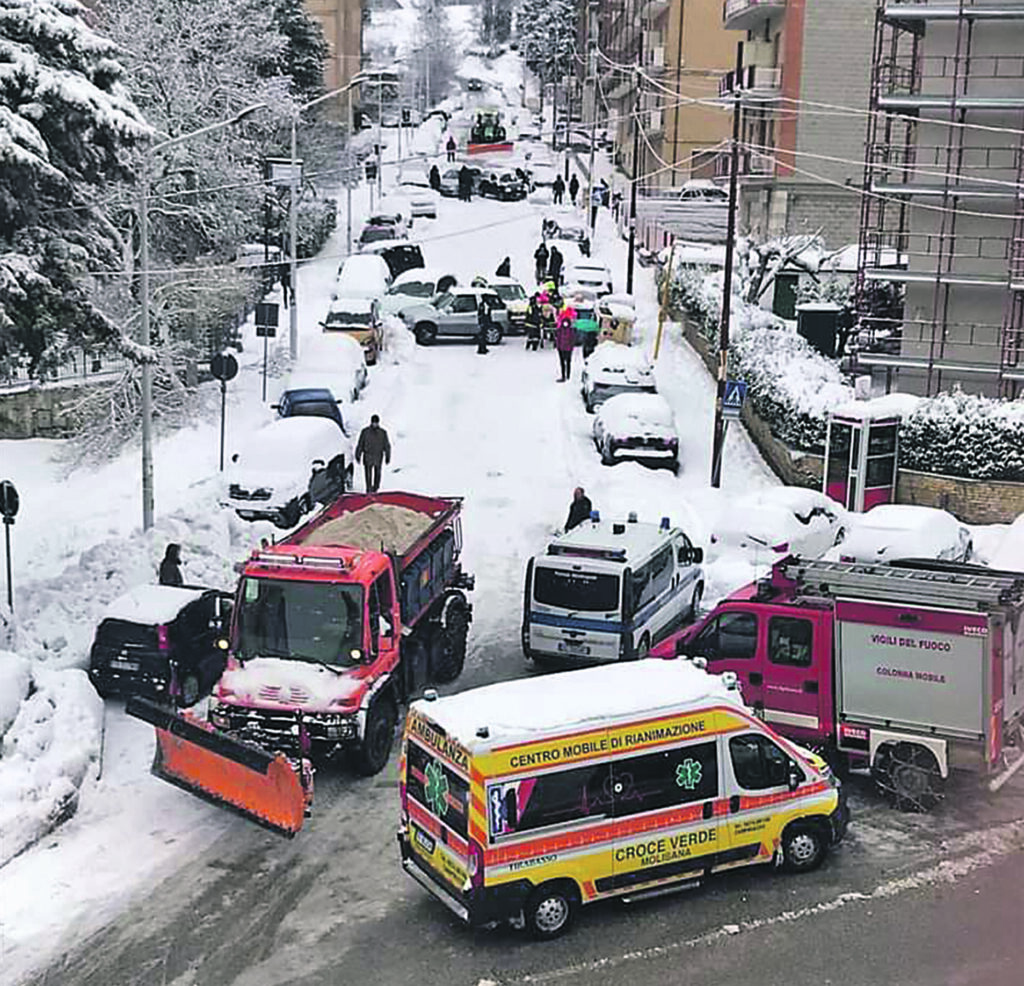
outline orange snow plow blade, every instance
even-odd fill
[[[299,832],[312,801],[312,776],[305,764],[298,766],[305,776],[305,781],[282,753],[272,754],[256,745],[235,739],[188,713],[180,713],[147,699],[134,697],[126,702],[126,713],[156,726],[157,742],[152,769],[153,774],[202,798],[231,808],[267,827],[289,836]]]

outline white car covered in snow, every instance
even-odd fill
[[[605,401],[616,394],[629,393],[656,393],[657,389],[652,366],[644,354],[638,349],[610,341],[606,341],[599,344],[583,365],[581,391],[587,411],[592,412]]]
[[[969,560],[973,552],[973,543],[970,531],[953,515],[944,510],[922,506],[899,504],[878,505],[863,514],[849,514],[849,530],[842,543],[829,550],[824,557],[828,560],[863,562],[887,562],[895,559],[926,558],[961,562]]]
[[[728,552],[744,552],[754,561],[767,562],[790,554],[809,559],[819,558],[844,538],[848,523],[846,509],[819,491],[802,487],[778,486],[730,500],[710,535],[710,552],[719,557]]]
[[[222,505],[232,508],[244,520],[269,520],[281,528],[294,527],[317,502],[322,502],[350,487],[353,468],[353,443],[335,421],[324,417],[295,416],[279,418],[250,434],[244,444],[231,453],[225,473]]]
[[[604,295],[611,294],[613,290],[612,276],[608,267],[599,263],[580,260],[582,261],[571,263],[564,269],[563,278],[565,283],[578,284],[595,292],[599,297]]]
[[[995,569],[1024,572],[1024,514],[1018,516],[1001,538],[997,548],[990,560],[991,567]]]
[[[612,465],[625,460],[637,461],[650,466],[665,466],[678,473],[679,463],[679,439],[672,410],[667,401],[659,394],[636,394],[622,393],[608,399],[598,408],[593,427],[594,442],[605,465]]]
[[[412,217],[419,217],[436,218],[440,196],[430,185],[428,177],[425,173],[416,171],[405,171],[399,179],[398,190],[399,194],[410,202]]]
[[[436,295],[444,292],[458,283],[456,277],[450,274],[438,274],[419,268],[407,271],[395,277],[380,305],[381,314],[396,315],[405,307],[413,303],[429,303]]]

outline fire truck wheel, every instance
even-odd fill
[[[903,812],[922,812],[930,810],[941,800],[943,780],[934,756],[928,749],[913,743],[901,743],[896,745],[888,761],[888,788],[895,807]]]
[[[457,604],[452,606],[447,616],[446,625],[435,632],[430,649],[432,679],[440,684],[454,681],[461,673],[465,662],[468,627],[469,623],[465,610]]]
[[[785,868],[793,872],[806,872],[817,868],[825,857],[827,846],[821,829],[813,824],[797,822],[790,825],[783,834],[782,844]]]
[[[538,939],[552,939],[566,932],[570,927],[575,917],[579,902],[578,894],[574,885],[564,882],[552,882],[541,886],[532,893],[525,906],[524,913],[527,927],[531,935]]]
[[[371,776],[380,772],[388,761],[393,741],[397,716],[395,707],[390,698],[383,697],[376,700],[368,709],[364,738],[355,751],[354,764],[356,771],[365,776]]]

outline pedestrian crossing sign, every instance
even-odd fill
[[[739,418],[742,406],[746,397],[747,385],[745,381],[737,380],[727,380],[723,400],[723,418]]]

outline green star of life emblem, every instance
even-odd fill
[[[701,783],[702,771],[701,764],[697,761],[691,759],[687,759],[680,764],[676,766],[676,772],[675,779],[678,786],[691,790],[697,787]]]
[[[447,813],[449,786],[443,769],[439,763],[433,761],[427,765],[425,772],[426,776],[425,795],[430,807],[437,816],[442,817]]]

